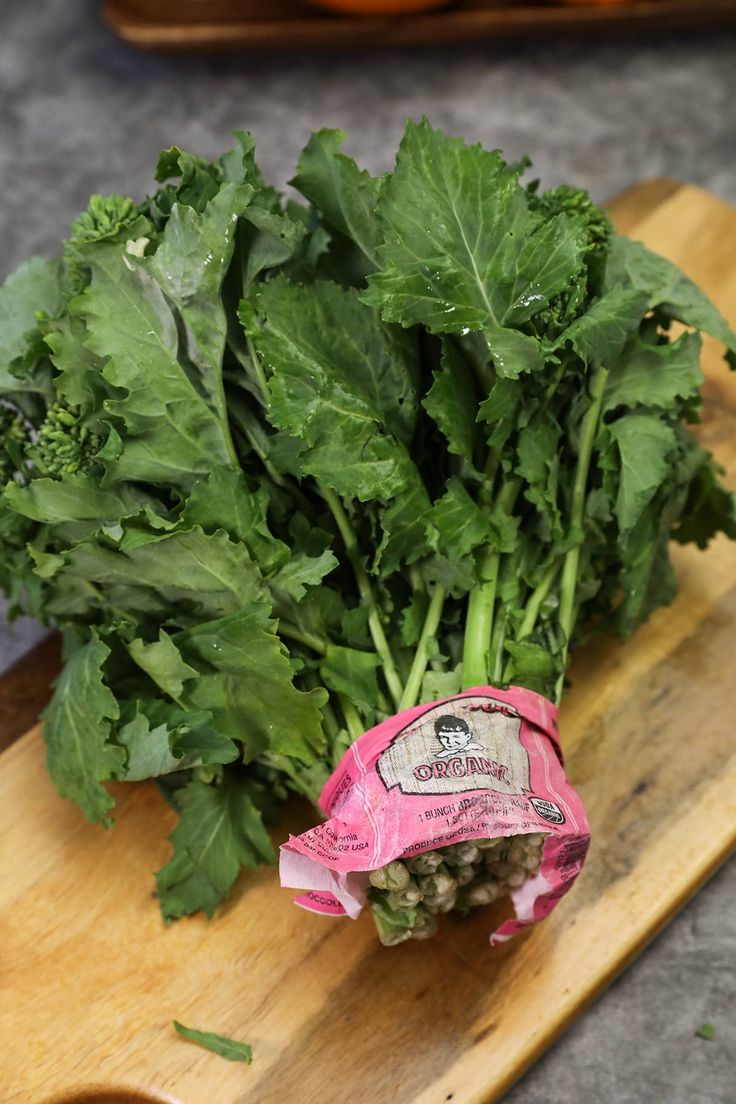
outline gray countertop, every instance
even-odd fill
[[[388,167],[406,116],[428,115],[435,124],[516,156],[530,152],[545,186],[568,180],[586,186],[601,201],[642,177],[668,176],[701,184],[736,202],[736,33],[657,35],[608,41],[575,39],[342,55],[176,58],[139,55],[117,42],[99,22],[95,4],[85,0],[2,0],[0,15],[0,278],[31,252],[51,255],[90,192],[149,191],[157,153],[172,142],[210,156],[224,150],[235,127],[254,131],[263,168],[275,183],[283,184],[311,127],[342,126],[348,131],[348,150],[375,172]],[[508,1104],[666,1104],[736,1104],[736,862],[732,861],[507,1097]],[[39,636],[40,627],[22,620],[0,630],[0,667],[6,666]],[[695,1038],[694,1030],[707,1019],[718,1027],[715,1043]]]

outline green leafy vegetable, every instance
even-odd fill
[[[716,1040],[716,1027],[711,1023],[708,1022],[704,1023],[694,1032],[695,1036],[710,1041]]]
[[[291,790],[314,800],[351,740],[396,711],[480,684],[518,683],[559,701],[570,650],[598,629],[627,634],[676,593],[669,541],[706,543],[719,531],[736,539],[736,502],[713,458],[690,432],[699,415],[701,332],[720,340],[733,364],[736,335],[704,294],[669,262],[621,236],[585,193],[568,185],[541,192],[499,155],[446,136],[425,122],[408,125],[393,172],[374,179],[342,152],[343,132],[322,129],[309,140],[292,183],[307,202],[286,201],[262,180],[249,134],[215,162],[172,147],[158,161],[156,192],[146,200],[96,195],[72,227],[61,261],[29,260],[0,289],[0,580],[13,609],[62,627],[66,662],[45,717],[49,770],[60,792],[78,803],[91,820],[110,823],[114,804],[105,784],[154,778],[180,817],[156,889],[166,919],[215,909],[242,869],[275,859],[267,827]],[[374,916],[386,943],[432,934],[436,920],[416,903],[424,891],[436,911],[490,901],[509,872],[502,857],[495,882],[469,883],[477,854],[436,856],[458,873],[416,868],[417,887],[375,886]],[[533,870],[537,852],[516,856]]]

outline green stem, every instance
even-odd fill
[[[425,585],[420,572],[416,565],[411,565],[408,569],[408,575],[412,590],[419,593],[423,593],[425,589]]]
[[[259,355],[257,353],[251,339],[246,336],[246,342],[248,351],[254,370],[261,394],[262,402],[264,408],[268,408],[270,401],[270,394],[268,384]]]
[[[563,564],[560,595],[559,622],[563,632],[563,673],[567,658],[575,611],[575,599],[587,484],[593,447],[599,424],[603,395],[608,376],[608,370],[601,366],[597,370],[591,386],[591,403],[583,420],[579,452],[573,488],[571,508],[570,531],[576,543],[567,553]],[[556,691],[557,702],[561,699],[564,682],[564,672],[558,680]]]
[[[489,449],[484,466],[483,473],[485,477],[480,489],[479,496],[479,502],[481,506],[490,507],[492,500],[493,487],[495,482],[500,462],[500,453],[498,449]]]
[[[320,655],[324,655],[327,649],[327,642],[316,635],[298,628],[280,619],[279,624],[279,632],[280,634],[296,641]]]
[[[493,626],[493,614],[497,587],[500,562],[500,554],[488,546],[482,554],[479,567],[480,584],[471,592],[468,604],[463,652],[463,689],[487,684],[489,678],[489,649]]]
[[[329,742],[332,743],[337,736],[340,728],[335,712],[329,698],[322,707],[322,725]],[[315,670],[308,669],[303,672],[301,679],[301,684],[308,690],[320,688],[322,684]]]
[[[466,622],[463,652],[463,689],[486,684],[490,677],[489,656],[493,630],[494,611],[501,555],[488,545],[481,554],[478,566],[480,584],[470,593]],[[521,479],[514,478],[507,481],[498,497],[498,505],[501,510],[510,514],[521,485]]]
[[[338,694],[338,697],[345,721],[348,732],[353,742],[363,735],[365,729],[356,708],[351,700],[345,694]]]
[[[489,668],[492,684],[496,685],[501,681],[503,674],[503,654],[509,615],[509,603],[503,603],[499,612],[494,618],[495,622],[491,642],[489,662]]]
[[[360,560],[356,534],[337,494],[331,489],[318,483],[319,490],[332,513],[341,536],[356,579],[359,593],[368,611],[368,625],[376,651],[381,660],[384,677],[395,708],[399,707],[403,689],[383,627],[380,610],[367,575]]]
[[[329,700],[322,708],[323,722],[323,726],[329,741],[333,743],[339,731],[339,725],[333,708]]]
[[[398,707],[400,711],[409,708],[417,703],[423,678],[428,664],[428,645],[437,632],[442,613],[446,591],[444,587],[439,584],[435,584],[408,678],[405,685]]]
[[[533,630],[537,620],[541,606],[546,598],[555,579],[560,569],[560,560],[555,560],[548,567],[526,603],[525,612],[516,638],[519,642],[530,635]]]

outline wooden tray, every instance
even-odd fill
[[[661,611],[624,647],[602,640],[578,658],[560,720],[569,771],[588,806],[594,839],[588,864],[574,889],[546,922],[498,950],[488,948],[489,914],[462,921],[450,917],[436,940],[384,950],[377,944],[370,919],[335,921],[295,909],[271,870],[244,878],[226,907],[210,923],[198,916],[165,929],[151,895],[151,872],[166,861],[172,814],[149,784],[118,786],[118,824],[110,833],[86,824],[77,809],[57,798],[45,774],[42,738],[34,728],[0,754],[0,974],[1,1100],[6,1104],[81,1103],[83,1090],[100,1087],[99,1104],[145,1099],[193,1104],[308,1104],[325,1098],[335,1104],[491,1104],[681,907],[736,844],[736,743],[731,682],[723,657],[732,655],[736,620],[736,549],[721,538],[704,553],[690,547],[676,550],[681,593],[673,607]],[[736,313],[736,210],[695,188],[655,182],[632,189],[614,206],[618,224],[682,265],[733,318]],[[736,376],[729,376],[713,343],[705,343],[706,403],[702,434],[736,483]],[[170,1025],[172,1019],[249,1040],[256,1054],[251,1068],[230,1064],[178,1038]],[[55,655],[49,644],[20,670],[35,711]],[[18,669],[0,691],[2,726],[19,727],[30,702],[18,696]]]
[[[546,0],[467,0],[436,11],[397,17],[375,17],[339,15],[313,8],[297,0],[103,0],[103,14],[114,31],[127,42],[144,49],[180,51],[218,49],[278,50],[288,48],[335,48],[415,44],[441,44],[461,41],[572,32],[611,32],[617,30],[658,30],[736,23],[736,0],[634,0],[605,3],[582,0],[568,4]]]

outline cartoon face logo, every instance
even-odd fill
[[[376,763],[377,773],[387,790],[397,786],[405,794],[446,794],[485,790],[507,795],[522,795],[530,790],[530,759],[522,738],[522,718],[514,707],[487,694],[474,694],[453,698],[431,705],[396,733],[378,757]]]
[[[475,741],[469,726],[465,720],[456,716],[447,714],[440,717],[434,722],[435,735],[442,746],[441,750],[435,752],[435,758],[446,758],[459,752],[474,751],[484,752],[484,747]]]

